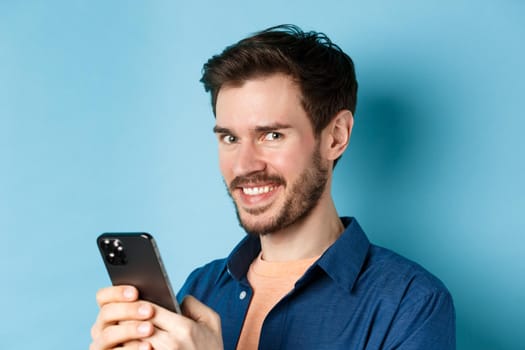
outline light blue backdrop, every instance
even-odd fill
[[[87,349],[90,327],[96,315],[95,291],[109,283],[95,245],[95,236],[104,231],[148,231],[155,234],[176,289],[193,268],[213,258],[224,256],[242,236],[218,172],[210,102],[198,81],[202,63],[225,46],[257,30],[280,23],[295,23],[307,30],[323,30],[355,59],[360,87],[356,124],[350,148],[336,170],[334,192],[340,213],[357,216],[373,242],[390,247],[427,267],[446,283],[456,299],[459,349],[475,350],[522,349],[525,343],[525,242],[523,218],[525,209],[523,118],[525,83],[525,7],[522,1],[287,1],[234,2],[222,1],[0,1],[0,199],[1,345],[1,349]]]

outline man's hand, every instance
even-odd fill
[[[97,319],[92,328],[91,334],[93,340],[89,350],[130,349],[137,349],[142,350],[151,349],[162,350],[185,349],[223,349],[220,317],[214,311],[191,296],[186,297],[181,306],[184,316],[172,312],[149,302],[138,300],[138,291],[132,286],[116,286],[99,290],[97,294],[97,299],[100,309]]]
[[[155,327],[155,331],[153,335],[147,339],[154,349],[161,350],[175,349],[210,350],[222,350],[223,348],[220,317],[214,311],[203,304],[192,296],[187,296],[182,303],[181,308],[184,316],[173,313],[161,307],[155,306],[155,315],[151,321]]]

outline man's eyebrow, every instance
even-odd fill
[[[291,125],[287,124],[277,123],[273,123],[275,124],[271,124],[262,126],[258,126],[253,129],[257,132],[266,132],[278,130],[282,129],[286,129],[291,128]]]
[[[231,134],[231,130],[227,128],[218,126],[217,125],[213,127],[213,132],[217,134]]]
[[[273,124],[257,126],[254,129],[255,132],[268,132],[278,130],[291,128],[292,126],[288,124],[276,123]],[[232,134],[232,132],[230,129],[216,125],[213,129],[213,132],[217,134]]]

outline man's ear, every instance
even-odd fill
[[[329,160],[334,160],[340,157],[346,149],[349,143],[353,125],[353,120],[354,120],[352,112],[348,110],[341,110],[332,120],[322,133],[324,155]]]

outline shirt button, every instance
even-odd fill
[[[242,300],[244,300],[245,299],[247,294],[246,291],[241,291],[239,295],[239,299]]]

